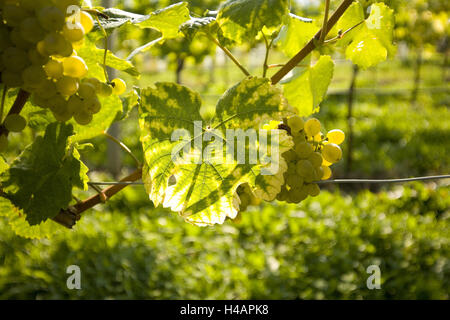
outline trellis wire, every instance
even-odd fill
[[[435,176],[428,176],[408,178],[390,179],[334,179],[319,181],[314,183],[321,184],[329,184],[333,183],[340,184],[348,184],[381,183],[379,184],[386,183],[403,183],[417,181],[435,180],[446,179],[450,179],[450,175],[437,175]],[[124,185],[144,185],[144,182],[130,182],[125,181],[121,182],[89,182],[88,185],[99,186]]]

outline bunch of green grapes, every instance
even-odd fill
[[[325,180],[330,178],[332,174],[330,166],[342,159],[342,151],[339,145],[345,140],[345,134],[340,130],[331,130],[325,136],[321,131],[321,125],[318,119],[312,118],[305,122],[300,116],[293,116],[288,118],[286,123],[280,123],[276,121],[272,121],[263,128],[268,129],[285,129],[293,137],[294,147],[282,155],[288,164],[288,169],[284,175],[285,183],[277,197],[278,201],[285,201],[289,203],[299,203],[304,200],[309,196],[316,197],[320,192],[320,188],[316,182],[320,180]]]
[[[92,121],[93,115],[101,111],[101,104],[97,96],[108,96],[112,94],[122,94],[127,89],[122,79],[114,79],[109,85],[96,78],[87,77],[88,68],[84,60],[74,50],[83,46],[84,36],[93,29],[94,23],[90,14],[81,10],[74,11],[72,6],[80,7],[80,0],[0,0],[0,63],[1,83],[8,88],[20,88],[32,94],[32,102],[36,105],[50,110],[58,121],[64,122],[69,120],[73,117],[76,122],[82,125],[87,125]],[[6,118],[3,124],[10,132],[22,127],[24,119],[20,115],[15,115],[10,119]]]

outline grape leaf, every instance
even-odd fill
[[[81,48],[77,50],[77,54],[84,59],[89,68],[94,65],[102,66],[103,64],[105,50],[97,48],[97,47],[92,39],[86,38],[84,44]],[[129,74],[134,77],[139,77],[140,74],[134,65],[130,62],[126,60],[122,59],[118,57],[108,50],[106,61],[106,66],[117,70],[125,72]]]
[[[47,128],[43,137],[37,137],[34,143],[28,147],[24,151],[12,164],[9,169],[0,175],[0,179],[3,193],[14,205],[23,211],[30,225],[36,225],[57,215],[61,209],[66,209],[72,199],[72,188],[75,186],[87,190],[87,168],[80,160],[78,151],[68,145],[68,139],[73,133],[73,128],[71,124],[52,123]]]
[[[289,17],[288,23],[282,27],[280,33],[275,42],[286,56],[291,57],[298,53],[300,49],[302,49],[306,43],[310,41],[319,29],[316,25],[312,23],[312,20],[306,20],[303,18],[290,14]]]
[[[342,33],[354,27],[351,31],[347,32],[343,38],[337,43],[342,46],[347,46],[351,42],[355,35],[359,33],[363,27],[363,24],[357,26],[360,22],[365,20],[363,8],[360,2],[356,1],[357,2],[353,2],[338,21],[336,25],[337,30],[341,30]]]
[[[137,25],[141,28],[151,28],[159,30],[162,34],[163,38],[166,39],[175,38],[179,36],[179,28],[182,24],[190,19],[189,12],[187,7],[188,3],[186,2],[180,2],[169,6],[163,9],[158,10],[150,14],[148,19]]]
[[[180,26],[180,31],[184,34],[186,38],[191,39],[199,32],[212,33],[216,32],[218,27],[216,21],[215,17],[206,17],[198,18],[192,17]]]
[[[343,39],[345,44],[350,42],[345,51],[346,57],[354,63],[364,69],[371,67],[385,60],[389,57],[394,55],[396,50],[392,43],[393,37],[394,19],[393,10],[383,3],[374,3],[371,7],[371,11],[369,16],[364,23],[345,35]],[[362,8],[359,3],[355,3],[348,9],[352,9],[351,12],[344,16],[345,19],[341,23],[340,27],[345,28],[358,23],[362,13]],[[352,13],[354,16],[350,16]]]
[[[334,64],[330,56],[321,56],[315,65],[305,69],[304,72],[293,78],[288,82],[283,84],[284,91],[284,95],[287,99],[290,105],[297,109],[300,116],[308,116],[312,114],[322,101],[327,91],[329,85],[333,76]]]
[[[105,30],[114,29],[118,28],[127,23],[136,24],[140,23],[146,20],[151,16],[147,15],[142,15],[129,12],[115,8],[108,8],[101,11],[103,15],[108,16],[108,19],[99,14],[99,20],[102,26]]]
[[[128,61],[138,54],[144,52],[148,51],[155,45],[163,42],[167,39],[175,38],[182,34],[179,29],[182,24],[190,19],[189,12],[187,6],[187,2],[180,2],[156,11],[149,15],[148,19],[137,25],[141,28],[152,28],[161,32],[162,36],[155,39],[135,49],[127,58]]]
[[[289,13],[289,0],[229,0],[221,6],[217,17],[217,21],[224,37],[233,40],[240,44],[247,41],[253,42],[258,33],[265,27],[269,29],[279,27],[285,18]]]
[[[31,239],[36,239],[49,238],[58,231],[63,229],[63,227],[51,220],[48,220],[39,224],[31,226],[26,219],[26,216],[7,199],[0,196],[0,216],[6,218],[9,225],[16,235],[26,238]]]
[[[268,79],[248,78],[228,90],[217,104],[215,117],[210,124],[203,125],[200,113],[201,101],[198,94],[185,87],[172,83],[157,83],[156,87],[143,90],[141,94],[140,114],[141,139],[145,155],[146,163],[143,170],[143,180],[151,200],[157,205],[162,204],[183,216],[186,221],[199,225],[209,225],[223,222],[226,217],[234,218],[238,212],[239,200],[236,194],[237,186],[247,182],[255,189],[263,189],[262,193],[270,194],[274,184],[264,183],[257,185],[257,179],[265,163],[259,161],[255,163],[240,163],[235,159],[228,158],[222,153],[208,155],[207,151],[215,142],[226,150],[226,146],[234,144],[235,140],[226,135],[228,129],[258,129],[262,121],[272,118],[282,118],[284,108],[279,90],[270,84]],[[184,155],[184,162],[177,162],[171,153],[176,148],[180,148],[180,141],[171,138],[176,129],[184,130],[185,135],[181,142],[182,147],[186,147]],[[289,138],[282,139],[281,148],[290,147]],[[247,143],[245,147],[246,152],[258,145]],[[282,179],[286,167],[278,166]],[[201,139],[208,136],[212,139]]]

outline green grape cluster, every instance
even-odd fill
[[[270,129],[278,128],[287,130],[292,137],[294,142],[294,147],[281,155],[288,164],[288,168],[284,176],[285,184],[282,186],[281,191],[277,196],[277,200],[292,203],[299,203],[304,200],[309,196],[315,197],[319,195],[320,191],[317,181],[329,179],[332,174],[330,166],[342,159],[342,151],[339,145],[345,140],[345,134],[340,130],[331,130],[325,136],[321,131],[321,123],[316,118],[311,118],[305,122],[300,116],[292,116],[284,123],[280,123],[276,121],[272,121],[264,127]]]
[[[83,46],[85,35],[92,30],[94,23],[90,14],[84,11],[71,12],[70,6],[80,6],[80,0],[0,0],[0,63],[1,83],[10,88],[20,88],[32,94],[31,100],[35,105],[50,110],[58,121],[64,122],[73,119],[81,125],[88,125],[92,120],[94,115],[102,109],[98,96],[108,96],[112,94],[122,94],[126,88],[125,83],[119,79],[115,79],[109,85],[96,78],[88,77],[88,68],[84,60],[78,56],[75,50]]]
[[[237,191],[237,195],[238,195],[240,200],[239,211],[243,212],[247,210],[248,206],[253,205],[259,205],[261,200],[256,197],[255,196],[251,190],[249,185],[247,184],[243,184],[238,187]]]

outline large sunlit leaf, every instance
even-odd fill
[[[172,5],[166,8],[151,13],[148,19],[137,25],[141,28],[152,28],[157,30],[161,32],[164,39],[175,38],[179,36],[179,29],[182,24],[190,19],[189,12],[187,7],[188,3],[186,2],[181,2]]]
[[[214,119],[209,124],[203,121],[200,114],[201,102],[199,95],[187,88],[173,83],[158,83],[155,88],[146,89],[141,92],[140,115],[141,138],[145,154],[146,163],[144,167],[143,180],[152,201],[157,205],[162,204],[183,216],[186,221],[199,225],[209,225],[223,222],[226,217],[234,218],[239,210],[239,203],[236,193],[237,187],[245,182],[267,198],[272,197],[274,188],[279,190],[283,182],[283,177],[286,167],[277,156],[276,161],[275,180],[263,179],[259,185],[257,179],[266,163],[260,160],[271,155],[268,151],[254,163],[239,163],[237,157],[226,157],[225,153],[227,146],[235,143],[235,137],[226,135],[228,129],[239,129],[243,131],[250,129],[258,130],[262,122],[269,119],[281,119],[283,112],[283,105],[280,91],[271,85],[267,79],[248,78],[228,90],[218,102]],[[280,135],[280,147],[282,151],[293,146],[290,137],[283,131]],[[246,143],[244,149],[245,153],[259,149],[257,144]],[[172,153],[176,146],[178,151],[185,146],[181,162]],[[172,140],[172,134],[177,130],[182,133]],[[213,149],[218,146],[222,149]]]
[[[383,3],[376,3],[371,6],[370,16],[362,24],[345,35],[343,39],[345,45],[350,42],[345,51],[346,57],[361,68],[366,69],[379,63],[394,55],[396,50],[392,43],[393,39],[394,17],[393,10]],[[360,22],[361,17],[363,17],[362,7],[357,1],[349,8],[350,12],[343,16],[344,20],[340,23],[340,28],[350,28]]]
[[[298,53],[300,49],[302,49],[306,43],[310,41],[319,29],[311,20],[307,20],[303,18],[290,14],[289,19],[287,24],[283,26],[277,39],[276,38],[276,43],[280,48],[281,50],[286,56],[291,57]]]
[[[316,109],[322,101],[327,91],[329,85],[333,76],[334,64],[330,56],[321,56],[315,65],[305,69],[300,74],[283,84],[284,91],[284,95],[287,99],[290,105],[297,109],[300,116],[308,116],[315,112]]]
[[[235,41],[238,43],[249,42],[253,42],[257,34],[265,27],[270,29],[278,27],[282,24],[283,20],[289,13],[289,0],[229,0],[221,6],[217,17],[217,21],[220,27],[224,37]]]
[[[73,133],[73,128],[71,124],[53,123],[47,127],[44,136],[37,137],[34,143],[27,148],[23,152],[0,177],[1,186],[3,195],[11,201],[14,206],[22,210],[29,224],[33,226],[57,215],[61,209],[66,209],[72,199],[72,187],[86,189],[88,180],[87,173],[88,169],[80,160],[79,152],[68,144],[68,139]]]

